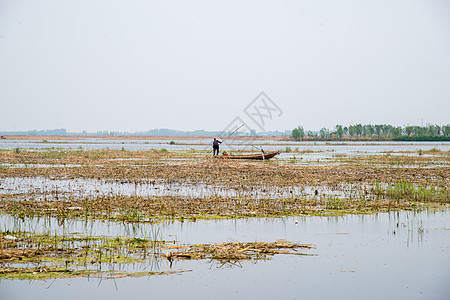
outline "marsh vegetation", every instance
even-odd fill
[[[439,207],[448,208],[450,203],[450,152],[436,149],[416,151],[392,151],[381,153],[355,155],[332,153],[325,161],[303,160],[304,156],[320,154],[320,150],[296,149],[276,160],[255,163],[250,161],[240,162],[215,160],[198,150],[141,150],[137,151],[119,150],[6,150],[0,151],[0,212],[24,222],[33,218],[51,218],[63,223],[67,220],[101,220],[109,222],[157,224],[166,221],[195,222],[199,220],[299,216],[334,216],[348,214],[367,214],[400,210],[418,211]],[[312,247],[304,244],[283,242],[242,242],[190,245],[175,240],[165,241],[155,236],[134,237],[126,236],[98,236],[18,231],[6,224],[1,233],[0,278],[38,279],[58,277],[101,276],[107,278],[164,274],[186,270],[143,271],[129,272],[121,270],[121,265],[145,263],[152,260],[203,259],[234,263],[243,259],[258,260],[276,254],[296,254],[292,250]]]

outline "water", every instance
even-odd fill
[[[267,140],[237,140],[229,139],[222,144],[220,149],[226,151],[233,150],[239,150],[258,151],[261,147],[265,150],[274,150],[285,151],[287,146],[293,150],[311,150],[325,152],[331,152],[335,154],[361,153],[362,152],[370,153],[383,152],[412,151],[416,152],[420,149],[424,151],[435,148],[442,151],[450,151],[450,142],[305,142]],[[17,148],[42,150],[49,149],[76,150],[100,150],[104,149],[119,150],[147,150],[154,149],[159,150],[163,148],[169,150],[188,150],[192,149],[210,151],[212,150],[212,140],[206,139],[179,140],[174,137],[175,144],[170,144],[170,140],[113,140],[99,139],[59,140],[49,140],[45,142],[37,140],[14,140],[8,139],[0,141],[0,149],[13,149]]]
[[[293,186],[278,186],[262,185],[258,186],[240,185],[226,185],[202,183],[185,181],[180,182],[146,179],[139,182],[130,182],[112,179],[52,179],[39,177],[10,177],[0,178],[0,195],[27,195],[27,199],[36,198],[50,200],[70,198],[83,199],[91,199],[103,196],[136,196],[140,197],[171,196],[194,198],[203,198],[220,196],[225,197],[250,197],[256,199],[271,199],[301,197],[314,198],[316,189],[321,196],[334,196],[343,197],[351,195],[358,198],[364,191],[366,185],[341,184],[330,187],[322,185],[318,186],[297,185]]]
[[[0,285],[1,299],[25,299],[29,298],[64,299],[92,298],[97,299],[120,299],[126,297],[134,299],[162,298],[207,299],[253,299],[257,298],[308,299],[378,299],[382,298],[413,299],[448,299],[450,288],[448,284],[450,277],[450,210],[443,211],[383,213],[372,215],[350,215],[342,217],[297,217],[266,219],[250,219],[129,225],[93,221],[89,223],[71,221],[65,225],[68,231],[82,231],[89,230],[89,234],[134,234],[138,236],[157,227],[161,230],[163,237],[169,240],[175,238],[182,243],[208,243],[232,241],[274,241],[279,238],[295,242],[315,244],[316,248],[304,251],[316,256],[297,256],[279,255],[268,261],[252,262],[242,262],[240,266],[224,266],[220,268],[216,263],[205,261],[178,261],[172,266],[172,270],[193,270],[183,274],[109,280],[81,278],[38,281],[19,281],[1,280]],[[2,229],[12,225],[10,217],[4,216],[0,218]],[[162,270],[169,270],[168,262],[163,261],[156,267]],[[30,221],[36,229],[42,221]],[[49,226],[58,227],[57,222],[52,222]]]
[[[339,157],[344,156],[355,157],[365,155],[399,155],[418,156],[419,150],[425,151],[435,149],[446,152],[450,151],[450,142],[444,142],[315,142],[303,142],[268,140],[235,140],[229,139],[221,145],[221,151],[227,151],[231,153],[236,150],[252,153],[259,153],[261,148],[267,151],[272,150],[282,152],[270,161],[270,163],[296,165],[312,165],[320,166],[341,164]],[[46,142],[33,140],[1,140],[0,149],[13,149],[18,148],[36,151],[51,150],[63,151],[72,150],[103,150],[107,149],[114,150],[157,150],[166,149],[170,151],[185,151],[192,150],[199,151],[199,158],[163,159],[158,163],[175,164],[196,161],[203,159],[211,152],[211,141],[207,139],[178,140],[174,138],[175,144],[170,144],[170,140],[109,140],[97,138],[93,139],[67,140],[50,140]],[[36,164],[25,165],[21,164],[5,164],[0,161],[0,167],[52,167],[52,165]],[[436,159],[433,164],[419,167],[448,167],[447,159]],[[406,165],[402,164],[401,167],[418,167],[419,165]],[[302,153],[294,152],[288,152],[289,149],[297,151],[307,151]],[[64,165],[64,167],[77,167],[77,165]]]
[[[50,218],[20,220],[7,215],[0,215],[1,231],[12,230],[75,232],[92,235],[147,237],[153,232],[159,231],[165,240],[176,240],[180,243],[198,243],[266,241],[270,242],[280,239],[315,245],[315,249],[302,251],[316,256],[298,256],[278,255],[268,261],[244,262],[237,266],[220,266],[212,261],[175,261],[171,270],[192,270],[183,274],[107,280],[92,277],[36,281],[0,280],[0,299],[21,299],[34,298],[57,299],[122,299],[126,297],[134,299],[163,298],[204,299],[270,299],[323,299],[327,298],[342,299],[449,299],[450,290],[450,208],[442,211],[383,213],[371,215],[351,215],[340,217],[305,217],[271,218],[185,222],[166,222],[159,224],[129,224],[94,221],[83,222],[70,220],[62,223]],[[63,195],[69,193],[83,197],[114,193],[128,195],[195,195],[205,193],[237,193],[233,189],[199,184],[194,186],[187,183],[167,185],[163,182],[136,184],[94,180],[54,180],[46,178],[2,178],[0,193],[9,194],[16,192],[52,195],[54,188]],[[319,151],[301,154],[282,153],[281,158],[289,159],[292,155],[303,157],[305,161],[326,161],[338,155],[377,155],[386,152],[401,152],[436,149],[450,151],[450,143],[412,142],[389,142],[351,143],[251,141],[267,150],[285,150],[287,146],[293,149]],[[93,139],[73,141],[35,141],[1,140],[0,149],[28,148],[33,149],[106,149],[145,150],[165,148],[169,150],[210,150],[210,140],[175,140],[177,144],[171,146],[167,140],[111,140]],[[128,270],[145,271],[168,271],[171,267],[165,259],[153,264],[122,266]],[[253,150],[242,141],[230,141],[220,150],[234,149]],[[296,195],[304,192],[311,194],[310,190],[293,190]],[[266,197],[276,197],[269,193]]]

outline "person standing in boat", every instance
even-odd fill
[[[216,155],[216,152],[218,156],[219,153],[219,144],[223,143],[222,142],[218,140],[215,138],[214,137],[213,144],[213,155]]]

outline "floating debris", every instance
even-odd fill
[[[160,255],[170,261],[177,259],[205,259],[214,260],[220,262],[232,262],[244,260],[263,260],[270,259],[270,256],[279,254],[300,255],[312,255],[298,252],[298,249],[312,249],[314,246],[310,244],[299,244],[293,243],[283,240],[279,240],[275,242],[232,242],[224,243],[204,244],[190,245],[181,247],[182,250],[162,254]]]
[[[40,234],[28,232],[14,232],[15,240],[5,238],[11,236],[11,232],[0,232],[0,279],[39,279],[97,276],[106,279],[124,277],[137,277],[155,275],[165,275],[186,272],[191,270],[170,270],[173,261],[183,259],[209,259],[223,264],[246,260],[265,260],[276,254],[303,255],[312,255],[298,252],[299,249],[310,249],[315,246],[308,244],[298,244],[280,240],[271,243],[265,242],[236,242],[209,244],[179,245],[177,241],[167,241],[151,239],[137,238],[97,236],[84,236],[77,233],[71,234],[42,233]],[[161,260],[167,260],[170,264],[168,270],[161,270]],[[159,265],[158,270],[146,270],[151,261]],[[130,272],[123,269],[126,264],[134,266]],[[138,266],[145,266],[141,270]]]

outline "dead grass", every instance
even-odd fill
[[[170,261],[177,259],[207,259],[217,261],[221,263],[228,262],[233,262],[245,260],[263,260],[268,259],[272,256],[279,254],[298,255],[309,255],[307,254],[298,252],[299,249],[312,249],[314,246],[310,244],[299,244],[293,243],[283,240],[279,240],[275,242],[235,242],[223,243],[190,245],[187,249],[162,254],[162,256]]]
[[[332,166],[285,166],[263,163],[254,163],[207,159],[199,159],[195,162],[172,165],[159,162],[173,159],[194,158],[199,156],[185,151],[181,152],[95,150],[97,151],[41,152],[24,152],[16,153],[12,151],[0,152],[0,158],[11,163],[17,163],[24,160],[42,163],[47,160],[62,163],[79,163],[83,166],[46,168],[38,167],[0,168],[0,178],[11,177],[15,178],[36,177],[71,180],[76,179],[107,179],[118,184],[131,183],[137,184],[159,181],[168,184],[202,184],[240,191],[238,196],[138,196],[134,195],[126,196],[113,193],[86,197],[81,199],[69,194],[62,197],[50,190],[39,199],[35,199],[36,194],[0,194],[0,210],[20,217],[29,216],[54,216],[60,218],[95,218],[133,222],[151,222],[162,218],[178,219],[256,217],[267,217],[293,215],[319,215],[370,212],[394,209],[414,209],[418,207],[416,198],[429,203],[450,203],[448,187],[450,178],[450,168],[438,166],[434,167],[396,167],[396,157],[370,156],[352,158],[353,164]],[[323,186],[343,195],[339,197],[323,194],[304,196],[289,196],[265,198],[255,197],[255,193],[263,193],[267,190],[288,192],[293,187],[318,189]],[[395,200],[391,197],[387,187],[392,184],[397,185],[404,182],[410,183],[409,193],[395,193]],[[426,197],[414,197],[414,193],[426,191]],[[442,157],[430,156],[427,160],[440,160]],[[404,157],[404,159],[424,159]],[[55,193],[56,197],[46,197]]]

